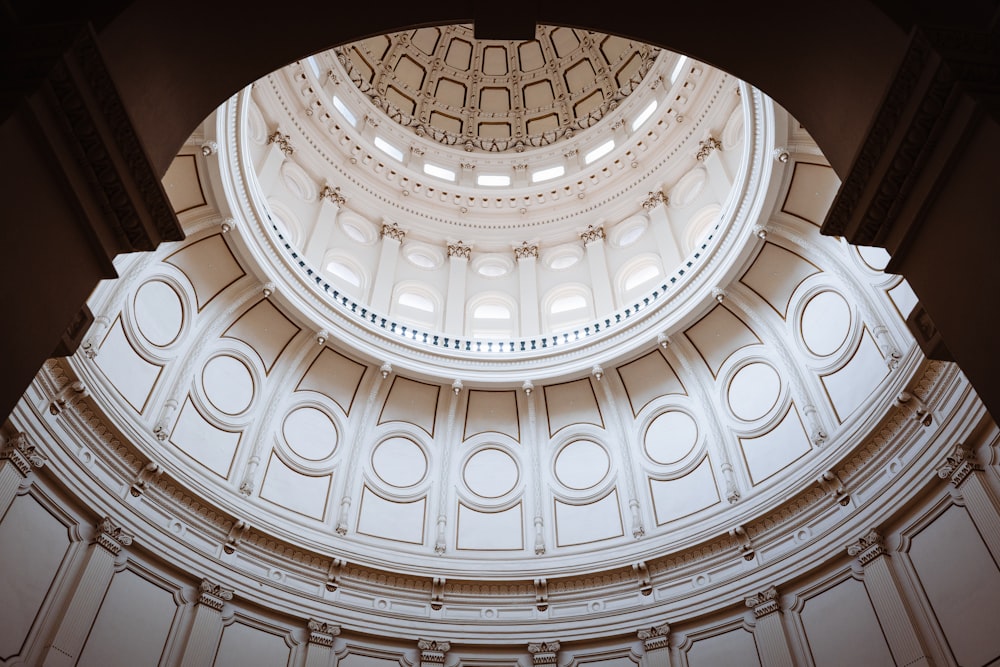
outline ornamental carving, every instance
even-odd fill
[[[225,588],[206,579],[202,579],[199,585],[199,594],[198,603],[213,609],[220,612],[225,602],[232,600],[234,593],[232,589]]]
[[[18,431],[0,450],[0,461],[9,460],[24,477],[30,473],[32,467],[42,467],[48,460],[46,456],[34,446],[30,444],[25,433]]]
[[[422,639],[418,641],[418,648],[420,652],[421,663],[443,664],[445,660],[447,651],[450,651],[450,642],[446,641],[426,640]]]
[[[557,653],[560,648],[560,643],[558,641],[530,643],[527,650],[532,654],[533,666],[546,665],[554,665],[557,661]]]
[[[721,149],[722,145],[720,140],[710,136],[707,139],[699,142],[700,147],[695,156],[698,161],[703,161],[715,150]]]
[[[946,458],[944,463],[937,471],[939,477],[943,479],[950,479],[952,484],[957,487],[973,472],[981,469],[976,460],[974,451],[959,443]]]
[[[584,243],[586,245],[596,241],[605,239],[605,231],[603,226],[588,225],[586,230],[580,233],[580,238]]]
[[[95,539],[95,543],[116,555],[120,552],[122,547],[132,545],[133,537],[125,533],[122,528],[106,515],[97,526],[97,535]]]
[[[638,639],[642,640],[646,651],[669,648],[669,634],[670,628],[668,624],[664,623],[647,629],[642,629],[637,632]]]
[[[857,557],[861,565],[865,566],[878,557],[887,553],[884,544],[883,537],[877,532],[873,530],[848,547],[847,551],[850,556]]]
[[[289,135],[281,133],[280,130],[277,130],[268,137],[267,144],[275,144],[286,156],[290,156],[294,153],[294,149],[291,144]]]
[[[643,208],[648,211],[653,209],[660,204],[667,205],[669,199],[662,191],[658,190],[656,191],[650,191],[646,199],[642,203]]]
[[[399,227],[398,223],[393,223],[389,224],[383,224],[381,231],[381,237],[384,238],[388,237],[396,241],[401,242],[405,236],[406,232]]]
[[[321,200],[325,199],[330,201],[340,207],[342,207],[346,202],[346,198],[342,195],[339,187],[330,188],[327,184],[321,191],[319,195]]]
[[[779,610],[778,597],[778,592],[775,586],[771,586],[764,590],[746,598],[745,603],[747,607],[752,608],[755,618],[760,618]]]
[[[308,642],[329,647],[333,645],[335,637],[339,635],[341,631],[341,627],[336,624],[318,621],[314,619],[309,619],[307,626],[309,635]]]
[[[447,245],[447,252],[449,257],[457,257],[469,260],[471,256],[471,246],[466,245],[460,240],[455,243]]]
[[[525,241],[519,246],[515,246],[513,250],[516,260],[520,260],[528,258],[533,258],[537,259],[539,255],[539,248],[537,244],[533,245],[529,245],[529,243]]]

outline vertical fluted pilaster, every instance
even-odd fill
[[[124,533],[121,528],[106,516],[98,525],[95,540],[88,548],[83,569],[78,578],[70,600],[63,613],[54,637],[46,648],[42,664],[46,667],[72,666],[76,664],[114,574],[115,561],[122,548],[132,543],[132,537]]]
[[[181,663],[182,667],[202,667],[213,663],[222,632],[222,610],[225,603],[233,598],[233,591],[203,579],[199,586],[199,596],[195,609],[195,617],[187,641]]]
[[[30,473],[33,467],[41,467],[48,459],[32,445],[28,441],[26,434],[18,433],[0,447],[0,517],[4,516],[12,503],[22,482]]]
[[[848,547],[849,555],[857,557],[864,570],[864,584],[897,665],[907,665],[928,666],[932,664],[921,643],[902,597],[896,580],[889,566],[888,557],[881,535],[873,530]]]
[[[637,634],[638,638],[643,641],[644,648],[643,667],[671,667],[671,663],[669,647],[669,625],[662,624],[646,629],[639,630]]]
[[[766,667],[794,667],[794,662],[782,622],[778,598],[778,590],[772,586],[767,589],[745,599],[746,606],[752,608],[756,621],[754,635],[762,665]]]
[[[332,624],[310,619],[308,623],[308,644],[306,654],[305,667],[330,667],[334,658],[333,645],[335,639],[340,633],[341,629],[339,625]]]
[[[949,480],[960,491],[965,502],[965,506],[995,561],[1000,562],[1000,505],[987,485],[984,477],[985,473],[976,460],[974,451],[962,445],[957,445],[947,457],[945,462],[938,470],[939,477]]]

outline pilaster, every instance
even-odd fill
[[[671,667],[669,644],[669,633],[670,629],[668,624],[663,624],[646,629],[639,630],[637,634],[638,638],[643,641],[644,648],[643,667]]]
[[[520,325],[520,336],[534,336],[540,333],[538,302],[538,295],[536,266],[539,253],[538,245],[532,245],[525,242],[513,249],[518,266],[519,281]]]
[[[181,663],[182,667],[201,667],[213,663],[223,627],[222,612],[225,603],[233,599],[233,591],[203,578],[199,585],[199,596],[195,606],[195,617],[187,641]]]
[[[581,233],[580,237],[585,246],[591,278],[594,299],[595,313],[600,314],[610,313],[614,311],[614,299],[605,251],[605,232],[603,226],[588,225],[587,231]]]
[[[418,648],[420,652],[420,667],[437,667],[444,664],[447,652],[450,650],[450,642],[446,641],[430,640],[422,639],[418,641]]]
[[[791,654],[781,617],[777,589],[772,586],[745,599],[746,606],[752,609],[756,621],[754,636],[760,656],[762,664],[768,666],[781,666],[794,667],[794,660]]]
[[[466,285],[468,265],[471,255],[471,247],[459,241],[447,245],[449,268],[445,313],[445,324],[444,331],[460,336],[464,331],[464,325],[466,298]]]
[[[48,459],[42,453],[29,443],[26,434],[18,432],[0,447],[0,517],[4,516],[12,503],[22,482],[31,472],[33,467],[42,467]]]
[[[334,658],[333,645],[335,639],[341,632],[340,625],[318,621],[310,618],[307,625],[308,635],[308,643],[306,653],[305,667],[331,667]]]
[[[97,525],[97,531],[94,541],[88,548],[85,562],[69,601],[60,620],[55,635],[46,649],[42,664],[46,667],[72,666],[76,664],[98,612],[114,573],[115,561],[122,548],[132,543],[132,537],[126,534],[108,516]]]
[[[539,642],[529,643],[528,650],[532,657],[532,667],[540,667],[546,665],[556,665],[558,661],[558,651],[560,648],[560,642],[556,641],[551,641],[547,642]]]
[[[976,460],[975,451],[960,444],[955,446],[938,471],[938,476],[951,482],[960,492],[965,502],[965,506],[994,559],[1000,563],[1000,506],[984,479],[985,472]]]
[[[379,258],[371,293],[371,304],[374,311],[388,313],[401,244],[406,232],[400,228],[398,224],[385,221],[382,227]]]
[[[932,663],[926,653],[914,628],[914,624],[899,590],[898,584],[889,566],[887,552],[881,535],[875,531],[871,531],[847,548],[848,554],[857,558],[864,570],[864,583],[896,663],[900,665],[921,665],[929,667]]]

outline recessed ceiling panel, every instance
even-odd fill
[[[520,431],[515,391],[493,391],[471,390],[469,393],[466,416],[466,420],[463,439],[467,439],[477,434],[487,432],[495,432],[504,434],[516,441],[520,439]]]
[[[114,324],[105,339],[95,360],[97,365],[126,401],[138,412],[142,412],[163,367],[147,361],[137,353],[128,340],[120,319]]]
[[[289,467],[276,455],[272,452],[265,471],[260,493],[261,498],[292,511],[317,520],[322,520],[325,514],[333,476],[328,474],[317,476],[305,475]]]
[[[573,424],[591,424],[604,428],[603,420],[591,382],[587,377],[576,381],[543,387],[550,434],[551,436],[566,426]]]
[[[203,308],[219,293],[244,275],[244,271],[234,257],[220,234],[217,234],[184,246],[180,250],[163,260],[175,266],[185,274],[193,286],[199,310]]]
[[[634,416],[654,399],[671,394],[686,394],[683,386],[674,370],[659,351],[653,351],[636,360],[617,368],[622,379]]]
[[[440,387],[396,376],[394,379],[378,422],[380,424],[395,421],[408,422],[422,429],[432,436],[434,432]]]
[[[793,176],[782,210],[787,213],[808,221],[818,226],[821,225],[840,186],[840,182],[833,169],[825,165],[795,162]]]
[[[847,417],[865,403],[867,398],[890,372],[877,345],[866,329],[854,354],[845,366],[835,372],[821,376],[821,380],[829,396],[839,420],[843,422]]]
[[[760,339],[744,322],[731,311],[722,306],[717,306],[707,315],[685,332],[710,369],[713,375],[717,375],[720,368],[727,358],[737,350],[747,346],[760,343]]]
[[[646,431],[644,439],[644,450],[652,462],[662,465],[669,465],[679,462],[692,452],[698,441],[698,426],[694,419],[686,413],[676,410],[671,410],[661,414],[651,421]]]
[[[260,357],[265,370],[269,373],[275,362],[300,329],[293,323],[275,306],[267,299],[262,299],[226,330],[223,336],[243,341],[256,351]]]
[[[296,454],[304,459],[318,461],[328,458],[335,450],[338,444],[338,432],[332,419],[319,409],[309,406],[303,406],[293,410],[286,415],[282,425],[282,434],[289,448]]]
[[[810,352],[821,357],[827,356],[834,353],[845,343],[850,332],[852,318],[850,306],[841,294],[831,291],[823,291],[810,298],[802,312],[800,325],[803,341]]]
[[[753,484],[758,484],[787,467],[810,451],[811,444],[797,411],[793,406],[778,425],[763,435],[752,438],[740,438],[740,444]]]
[[[394,501],[383,498],[366,486],[362,492],[358,521],[358,533],[405,543],[422,544],[424,540],[424,528],[426,516],[426,496],[413,501],[403,502]]]
[[[816,266],[795,253],[772,243],[765,243],[759,255],[740,280],[761,297],[784,318],[787,313],[787,307],[794,291],[806,278],[820,272]]]
[[[296,387],[296,391],[314,391],[329,397],[341,407],[345,413],[349,414],[366,367],[324,346],[324,348],[310,366]]]
[[[195,461],[222,478],[228,478],[236,451],[243,433],[223,430],[213,425],[202,416],[189,398],[182,407],[170,436],[170,442]]]
[[[458,507],[457,534],[456,547],[460,550],[485,551],[503,551],[520,550],[524,548],[523,512],[521,502],[504,511],[492,512],[477,511],[459,502]]]
[[[721,500],[709,457],[705,458],[693,471],[676,479],[664,480],[649,478],[650,491],[657,525],[662,525],[697,512],[716,504]]]
[[[556,538],[557,546],[561,547],[591,543],[623,536],[624,532],[617,490],[615,489],[601,499],[584,505],[575,505],[556,500],[555,504]]]

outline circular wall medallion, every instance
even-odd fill
[[[338,432],[332,419],[320,410],[312,407],[301,407],[293,410],[286,417],[283,424],[283,433],[285,440],[294,453],[305,459],[317,461],[328,458],[336,449],[338,442]]]
[[[691,452],[697,442],[698,432],[697,424],[688,414],[678,411],[669,411],[658,416],[652,421],[647,429],[644,442],[644,448],[648,457],[653,461],[662,465],[672,464],[681,460]]]
[[[817,294],[810,299],[803,310],[801,318],[801,332],[803,340],[810,352],[818,356],[827,356],[833,353],[843,345],[849,335],[851,323],[851,315],[850,306],[840,294],[832,291],[825,291]]]
[[[747,421],[751,421],[761,418],[771,410],[778,400],[781,386],[781,381],[775,369],[767,363],[755,362],[742,367],[735,375],[730,383],[728,396],[731,409],[738,418]]]
[[[510,455],[500,449],[488,448],[477,452],[468,459],[464,467],[463,476],[466,485],[473,493],[485,498],[498,498],[507,494],[514,488],[518,481],[519,476],[517,463]]]
[[[606,450],[601,446],[591,441],[579,440],[573,442],[562,448],[555,460],[555,474],[560,483],[568,488],[578,490],[588,489],[596,485],[605,478],[610,469],[610,459]]]
[[[426,474],[428,465],[426,456],[421,448],[412,440],[402,437],[392,437],[378,444],[372,452],[371,464],[374,471],[379,478],[387,484],[399,488],[404,488],[412,486],[420,482]]]
[[[144,338],[153,345],[163,347],[172,344],[180,333],[183,322],[183,308],[179,295],[171,286],[161,280],[152,280],[143,284],[136,292],[134,302],[136,325]]]
[[[684,208],[692,204],[703,190],[708,178],[707,171],[701,167],[696,167],[687,172],[677,183],[670,192],[670,205],[675,208]]]
[[[220,355],[209,360],[203,369],[202,382],[205,395],[214,407],[225,414],[234,415],[242,413],[249,407],[254,395],[254,384],[252,375],[246,364],[234,357],[226,355]]]

